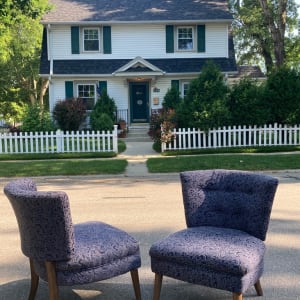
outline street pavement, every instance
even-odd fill
[[[128,159],[129,164],[125,174],[114,176],[39,177],[35,179],[40,190],[63,190],[69,195],[73,219],[73,223],[95,220],[106,222],[127,231],[139,241],[142,255],[142,266],[139,271],[143,300],[151,300],[154,276],[151,270],[148,252],[152,243],[175,231],[185,228],[185,224],[179,174],[148,174],[145,163],[146,159],[157,155],[146,142],[136,146],[131,143],[122,157]],[[300,300],[300,170],[294,171],[267,172],[271,175],[278,178],[280,183],[275,198],[266,244],[268,249],[265,258],[265,271],[261,281],[264,293],[263,297],[257,297],[254,288],[250,288],[244,295],[245,300],[261,299],[276,300]],[[27,299],[30,281],[28,259],[20,252],[19,234],[15,217],[9,203],[4,194],[0,192],[0,300],[18,300]],[[130,275],[125,274],[115,278],[87,285],[60,288],[60,300],[119,300],[134,299]],[[160,300],[226,300],[232,299],[231,293],[186,283],[164,277]],[[36,300],[48,299],[47,285],[41,281]],[[0,185],[1,191],[9,179],[0,177]]]

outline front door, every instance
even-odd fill
[[[147,82],[134,82],[130,83],[130,102],[131,122],[134,123],[139,123],[148,122],[149,120],[149,83]]]

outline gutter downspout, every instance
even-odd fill
[[[51,26],[49,23],[47,26],[47,32],[48,48],[48,58],[50,62],[50,70],[49,79],[48,77],[49,81],[50,83],[51,81],[51,79],[53,75],[53,60],[52,51],[51,34]]]

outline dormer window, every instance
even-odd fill
[[[83,31],[83,50],[86,51],[93,51],[91,52],[99,51],[100,49],[100,33],[98,28],[84,28]]]
[[[194,38],[194,28],[190,26],[188,27],[177,27],[177,49],[180,51],[190,51],[194,50],[194,43],[195,45]]]

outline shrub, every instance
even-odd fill
[[[163,108],[166,109],[176,109],[182,101],[182,99],[180,96],[180,94],[178,88],[174,86],[172,86],[170,90],[169,88],[164,98],[162,104]]]
[[[101,95],[97,101],[91,113],[91,122],[95,122],[92,120],[93,119],[97,118],[103,113],[107,114],[110,118],[111,120],[115,121],[116,110],[117,108],[114,99],[108,96],[106,89],[103,89],[101,93]]]
[[[75,98],[71,99],[67,99],[62,101],[57,102],[54,108],[53,112],[53,116],[54,118],[61,130],[66,131],[76,131],[79,129],[81,124],[82,124],[86,117],[86,109],[83,101],[79,98]]]
[[[243,79],[232,87],[228,99],[228,106],[230,113],[230,121],[231,125],[261,125],[265,124],[269,121],[270,117],[270,111],[269,107],[266,103],[264,97],[264,85],[258,85],[258,83],[252,80],[246,78]]]
[[[300,123],[300,72],[294,69],[290,69],[282,67],[278,70],[270,74],[269,75],[266,83],[264,96],[267,104],[271,110],[271,117],[270,122],[274,123],[275,122],[282,124],[296,124]]]
[[[174,137],[171,133],[172,129],[176,127],[177,123],[175,110],[169,109],[159,109],[153,111],[150,120],[150,127],[149,134],[151,137],[155,142],[159,142],[163,139],[164,142],[168,142]],[[163,128],[163,133],[162,131]]]
[[[53,123],[49,112],[44,109],[45,108],[39,105],[40,104],[37,104],[33,105],[29,105],[26,109],[23,117],[22,122],[21,130],[27,132],[44,132],[56,130],[54,123]]]
[[[219,68],[212,62],[208,61],[204,66],[202,71],[198,77],[191,82],[187,95],[183,102],[177,110],[178,120],[179,126],[182,127],[199,128],[205,130],[215,127],[223,126],[228,124],[229,116],[229,112],[226,105],[226,101],[228,94],[228,89],[224,81],[224,77]]]
[[[4,120],[13,127],[22,120],[24,113],[27,107],[24,102],[4,101],[0,103],[0,113]]]
[[[113,129],[114,123],[108,114],[104,113],[100,113],[100,115],[95,118],[91,119],[91,126],[93,130],[100,131],[112,131]]]

